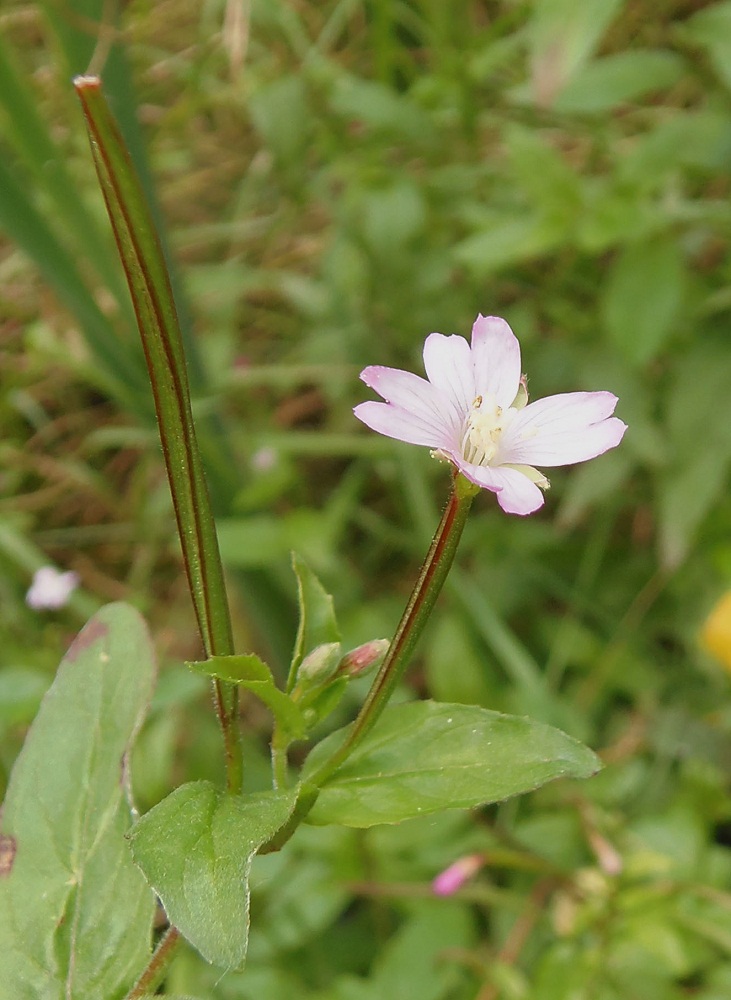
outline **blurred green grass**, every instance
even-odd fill
[[[96,61],[163,219],[191,356],[192,383],[232,581],[239,646],[268,654],[280,670],[294,631],[289,549],[299,549],[335,596],[347,644],[392,630],[446,494],[445,472],[424,453],[366,434],[349,412],[364,395],[356,374],[365,363],[420,369],[422,339],[433,330],[466,334],[478,310],[506,316],[520,338],[533,397],[577,388],[613,390],[630,429],[620,450],[576,470],[556,471],[544,510],[528,520],[507,518],[487,495],[475,507],[452,584],[410,679],[419,692],[545,718],[605,751],[608,768],[585,786],[559,785],[487,813],[359,834],[304,830],[286,856],[263,860],[249,971],[221,980],[185,954],[171,973],[170,991],[221,997],[400,998],[718,998],[728,995],[731,940],[728,676],[698,649],[697,632],[714,599],[731,587],[731,374],[729,238],[731,4],[648,0],[453,0],[276,0],[131,3],[115,28],[100,0],[5,4],[0,15],[0,372],[0,761],[7,772],[64,644],[95,603],[122,596],[140,606],[152,624],[165,671],[138,755],[139,799],[147,807],[179,780],[216,775],[220,748],[205,693],[178,665],[197,651],[139,351],[69,77]],[[525,862],[492,866],[465,899],[430,901],[427,880],[462,852],[497,850],[508,843]],[[78,571],[85,590],[64,613],[40,617],[22,604],[32,570],[46,560]],[[252,788],[265,778],[267,719],[246,705]],[[421,982],[418,955],[442,953],[434,926],[446,927],[441,974]],[[623,858],[623,872],[606,871],[605,841]]]

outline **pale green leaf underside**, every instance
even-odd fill
[[[601,764],[590,749],[557,729],[528,719],[499,714],[479,707],[422,701],[388,708],[372,731],[338,770],[327,780],[307,820],[315,824],[342,824],[356,828],[396,822],[450,808],[468,808],[502,800],[534,789],[558,777],[586,778],[598,770]],[[302,777],[305,782],[343,739],[343,730],[324,740],[308,757]]]
[[[294,806],[296,790],[272,792],[242,797],[219,791],[210,782],[200,781],[181,786],[139,820],[132,833],[133,858],[161,898],[170,920],[208,961],[228,969],[241,967],[245,959],[248,940],[249,912],[249,871],[254,854],[287,820]]]
[[[155,898],[132,862],[125,838],[131,817],[124,796],[123,763],[150,701],[154,680],[154,655],[144,622],[135,610],[120,603],[104,607],[85,627],[70,648],[42,704],[14,768],[4,806],[1,830],[7,850],[12,845],[16,852],[11,870],[0,879],[0,981],[4,995],[17,1000],[87,1000],[94,996],[110,1000],[124,996],[148,960]]]

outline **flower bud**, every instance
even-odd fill
[[[304,657],[297,672],[298,683],[304,682],[308,687],[325,682],[333,675],[338,668],[341,661],[341,644],[337,642],[320,644]]]
[[[353,677],[359,676],[371,669],[379,667],[384,660],[390,644],[388,639],[380,639],[367,642],[349,651],[341,660],[338,667],[338,673]]]
[[[485,863],[483,855],[479,854],[470,854],[459,859],[435,877],[432,883],[432,891],[438,896],[449,896],[458,891]]]

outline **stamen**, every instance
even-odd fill
[[[466,419],[462,439],[462,451],[467,461],[479,465],[487,466],[497,453],[500,438],[504,428],[504,411],[491,396],[486,399],[478,394]]]

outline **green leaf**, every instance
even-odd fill
[[[313,116],[309,108],[302,73],[282,77],[255,90],[249,99],[249,112],[255,127],[271,151],[283,165],[296,168],[301,177],[301,164],[304,157],[313,120]]]
[[[45,673],[26,667],[6,666],[0,672],[0,730],[6,726],[29,724],[36,714],[42,698],[49,686],[49,679]]]
[[[229,969],[242,967],[246,956],[249,922],[249,874],[252,860],[257,851],[288,819],[296,800],[296,790],[269,792],[243,798],[219,791],[210,782],[200,781],[182,785],[138,821],[131,834],[133,857],[161,899],[171,921],[208,961]]]
[[[427,216],[426,206],[420,188],[413,182],[402,178],[389,185],[364,192],[359,207],[362,219],[361,224],[365,241],[375,258],[389,266],[403,254],[405,248],[423,229]]]
[[[297,670],[305,655],[321,644],[340,641],[341,636],[337,624],[332,596],[326,592],[319,580],[299,555],[292,553],[292,563],[298,584],[299,624],[287,687],[288,691],[292,690],[296,681]]]
[[[236,654],[227,656],[215,656],[203,661],[189,662],[188,666],[200,673],[236,684],[250,691],[270,708],[278,723],[293,740],[304,737],[307,728],[298,705],[293,702],[290,697],[278,688],[268,665],[254,654]]]
[[[533,130],[520,126],[512,125],[505,129],[503,142],[508,156],[511,181],[526,194],[531,205],[535,207],[538,217],[545,221],[547,231],[554,230],[558,232],[570,228],[583,209],[580,178],[569,165],[568,160]]]
[[[0,922],[2,991],[14,1000],[87,1000],[91,997],[119,997],[129,989],[148,960],[155,899],[131,860],[125,837],[131,819],[124,794],[127,755],[145,713],[154,683],[154,655],[145,625],[137,611],[120,603],[105,607],[89,621],[70,648],[32,726],[12,774],[4,806],[0,841],[8,859],[0,872]]]
[[[480,230],[457,243],[452,252],[457,263],[466,266],[476,278],[481,278],[513,264],[531,260],[544,254],[565,242],[567,234],[563,226],[558,226],[531,212],[528,216],[496,215],[490,220],[486,220]]]
[[[121,279],[121,272],[115,258],[111,242],[103,238],[95,219],[86,207],[82,197],[83,186],[69,172],[63,158],[54,144],[48,124],[41,115],[30,77],[19,68],[10,45],[0,35],[0,105],[7,124],[5,132],[26,166],[35,176],[34,191],[44,190],[52,199],[55,213],[63,220],[64,237],[74,240],[75,248],[83,251],[87,262],[91,262],[123,309],[128,306]]]
[[[550,98],[574,77],[599,45],[603,34],[622,3],[622,0],[583,0],[579,5],[573,0],[542,0],[533,5],[529,30],[533,72],[533,87],[542,103],[550,103]]]
[[[664,346],[678,319],[685,290],[686,274],[682,256],[677,244],[670,235],[656,236],[647,240],[630,244],[616,258],[610,270],[601,307],[602,319],[608,334],[629,361],[640,366],[653,358]]]
[[[561,731],[529,719],[499,714],[479,707],[422,701],[388,708],[374,728],[341,767],[325,783],[307,821],[317,824],[337,823],[357,827],[396,822],[450,808],[468,808],[501,800],[534,789],[558,777],[586,778],[597,771],[601,765],[592,751]],[[347,730],[337,731],[317,746],[307,759],[302,776],[305,783],[342,741]]]
[[[303,708],[308,714],[308,718],[314,718],[319,721],[327,717],[339,704],[347,688],[349,681],[348,676],[339,676],[322,687],[306,693],[301,702]],[[312,724],[308,727],[312,729]]]
[[[647,94],[670,87],[683,77],[686,71],[685,61],[673,52],[634,49],[617,53],[597,59],[585,67],[581,73],[577,74],[560,94],[553,105],[554,110],[565,113],[604,113],[620,104],[635,101]]]
[[[727,87],[731,89],[731,2],[713,3],[697,13],[680,26],[679,33],[683,39],[705,48],[712,64],[719,77]]]
[[[399,927],[383,948],[376,961],[370,983],[374,1000],[386,997],[402,1000],[439,1000],[454,995],[450,986],[454,984],[455,966],[464,950],[474,946],[475,932],[468,911],[465,907],[442,900],[434,900],[425,903]]]
[[[104,317],[91,292],[86,286],[72,255],[60,242],[53,231],[28,197],[22,182],[14,177],[3,156],[0,160],[0,227],[33,261],[65,306],[73,312],[81,326],[98,363],[97,376],[106,389],[132,409],[139,409],[142,405],[137,390],[144,377],[142,366],[136,364],[134,356],[116,337],[110,335],[110,321]]]
[[[721,504],[731,464],[731,437],[727,434],[731,415],[731,398],[728,387],[731,376],[731,364],[726,347],[725,330],[715,339],[709,327],[699,326],[696,331],[698,339],[689,350],[676,358],[665,396],[665,416],[662,427],[664,440],[670,452],[668,465],[660,471],[657,487],[658,503],[658,539],[662,564],[669,569],[676,569],[686,557],[694,542],[697,532],[705,517]]]
[[[206,651],[232,652],[231,627],[224,579],[206,479],[192,417],[189,382],[182,337],[165,256],[145,194],[118,125],[111,112],[97,77],[76,77],[74,84],[83,108],[96,169],[134,305],[154,395],[158,425],[191,594],[201,635]]]
[[[398,93],[382,83],[368,80],[357,76],[340,73],[335,81],[330,97],[331,110],[348,121],[361,123],[374,131],[396,134],[401,142],[407,138],[421,143],[432,135],[430,119],[419,104],[404,93]]]

